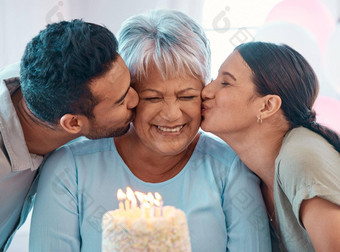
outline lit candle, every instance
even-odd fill
[[[127,190],[126,194],[127,198],[131,203],[131,208],[133,209],[137,207],[137,201],[134,193],[130,187],[127,187]]]
[[[155,216],[155,211],[154,202],[155,200],[153,194],[150,192],[149,191],[145,197],[145,200],[150,204],[149,211],[149,215],[151,216]]]
[[[162,211],[163,203],[161,195],[157,192],[153,195],[150,191],[146,194],[138,191],[134,192],[130,187],[127,186],[125,194],[122,189],[118,189],[117,193],[117,197],[119,201],[119,209],[133,215],[138,215],[138,212],[142,217],[147,218],[158,217],[162,216]],[[137,198],[139,202],[139,208],[137,202]]]
[[[124,211],[124,205],[122,201],[122,200],[126,199],[126,195],[125,194],[122,190],[123,189],[118,189],[117,194],[117,198],[119,201],[119,209],[123,211]]]
[[[125,210],[128,211],[130,210],[130,201],[128,197],[125,199]],[[127,186],[127,192],[128,190],[129,186],[128,188]]]
[[[149,202],[145,201],[142,204],[141,209],[141,213],[142,217],[147,218],[147,219],[151,217],[150,212],[151,204]]]
[[[138,191],[135,191],[135,194],[139,202],[140,207],[141,211],[141,216],[144,218],[146,218],[145,207],[145,202],[146,202],[145,198],[146,194]]]
[[[155,197],[156,213],[156,217],[158,217],[162,216],[162,211],[163,203],[161,195],[157,192],[155,193]]]

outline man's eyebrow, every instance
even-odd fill
[[[128,92],[129,92],[130,86],[129,86],[125,93],[114,103],[117,104],[118,104],[122,102],[125,98]]]
[[[222,75],[226,75],[231,77],[234,81],[237,81],[235,77],[233,77],[235,76],[230,73],[226,71],[224,71],[223,70]]]

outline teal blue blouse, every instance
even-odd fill
[[[193,252],[220,251],[271,251],[271,246],[268,221],[260,191],[258,178],[247,169],[228,145],[206,134],[202,133],[195,149],[190,159],[181,172],[170,180],[160,183],[147,183],[137,178],[125,164],[117,152],[113,139],[87,140],[65,146],[54,152],[48,159],[43,167],[39,183],[32,219],[30,237],[30,251],[38,252],[53,251],[73,252],[82,251],[94,252],[101,251],[101,228],[102,216],[106,211],[117,209],[119,203],[116,197],[116,193],[119,188],[125,189],[128,185],[134,190],[144,192],[159,192],[163,198],[164,205],[171,205],[183,210],[186,214],[188,222],[192,247]]]

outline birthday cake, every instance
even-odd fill
[[[102,252],[117,251],[124,252],[131,251],[156,252],[191,252],[191,247],[189,233],[185,214],[183,211],[171,206],[165,206],[160,208],[152,208],[145,209],[138,207],[134,207],[126,209],[122,207],[116,210],[106,212],[103,217],[102,224]]]

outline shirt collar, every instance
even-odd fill
[[[10,160],[11,164],[12,171],[20,171],[28,169],[35,170],[38,168],[43,160],[43,157],[41,156],[29,153],[25,140],[22,128],[20,122],[13,104],[11,98],[11,94],[17,90],[20,86],[20,82],[19,78],[11,78],[6,80],[1,80],[0,85],[0,98],[1,102],[0,111],[0,129],[3,141]]]

